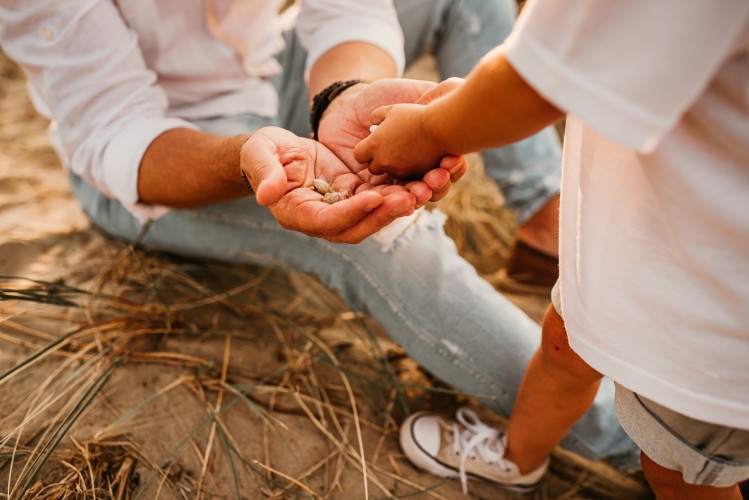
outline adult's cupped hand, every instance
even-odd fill
[[[353,170],[330,150],[319,142],[297,136],[291,132],[277,127],[267,127],[258,130],[246,141],[241,150],[241,167],[253,187],[258,203],[266,207],[284,228],[299,231],[310,236],[319,237],[335,242],[357,243],[389,224],[397,218],[412,213],[416,204],[416,198],[405,186],[364,182],[359,171]],[[352,195],[348,198],[332,204],[325,203],[321,194],[310,188],[317,177],[331,182],[335,190],[347,189]]]

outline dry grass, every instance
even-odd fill
[[[393,344],[377,341],[366,319],[345,310],[336,296],[308,276],[287,274],[277,269],[239,268],[187,261],[179,262],[101,239],[101,254],[79,278],[84,288],[56,282],[2,278],[2,294],[10,299],[3,311],[3,339],[33,353],[0,375],[3,392],[2,471],[11,498],[27,495],[56,498],[75,493],[93,496],[129,498],[133,469],[137,469],[140,494],[148,498],[158,490],[183,491],[190,494],[253,491],[273,496],[290,489],[314,496],[326,496],[339,486],[340,467],[359,469],[363,485],[387,495],[392,485],[383,486],[376,460],[364,458],[364,435],[369,443],[381,442],[396,428],[391,414],[408,411],[394,368],[387,361],[387,350],[399,351]],[[321,432],[324,460],[289,445],[300,419]],[[141,440],[169,423],[185,427],[155,446]],[[284,472],[273,467],[275,454],[288,455],[294,466]],[[175,396],[185,408],[171,415],[171,405],[149,408]],[[152,388],[138,378],[144,367],[150,367],[157,382]],[[133,398],[105,390],[109,381],[121,391],[139,391],[144,397]],[[256,453],[247,454],[247,428],[258,431],[249,445]]]
[[[422,372],[370,317],[348,310],[339,297],[313,278],[274,266],[250,267],[191,260],[146,251],[106,238],[88,226],[78,212],[42,133],[45,123],[31,112],[17,71],[3,60],[0,111],[0,177],[0,295],[0,498],[100,498],[104,499],[199,498],[463,498],[458,485],[414,470],[397,449],[397,425],[414,406],[448,408],[464,402],[479,408],[474,399],[457,394]],[[498,270],[514,229],[511,215],[500,206],[494,185],[483,181],[478,163],[473,172],[440,208],[450,215],[449,230],[464,255],[486,275]],[[552,472],[534,498],[635,498],[647,495],[641,481],[600,464],[592,464],[560,451],[554,457]],[[513,498],[510,494],[482,485],[471,485],[472,494],[485,498]],[[543,309],[543,299],[525,299],[527,303]],[[502,420],[481,409],[482,416],[495,423]]]

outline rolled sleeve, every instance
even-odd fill
[[[335,46],[345,42],[356,41],[369,43],[379,47],[389,54],[395,61],[399,76],[404,71],[405,61],[403,34],[392,2],[388,0],[370,0],[366,1],[342,0],[303,0],[297,21],[297,30],[302,44],[308,52],[307,71],[311,68],[320,56]]]
[[[196,128],[187,122],[166,116],[168,101],[163,89],[156,84],[156,75],[146,67],[134,33],[127,26],[112,3],[93,0],[49,0],[30,2],[26,0],[7,0],[0,7],[0,43],[8,55],[22,66],[27,75],[35,103],[53,119],[54,142],[65,166],[83,178],[101,192],[118,199],[141,220],[156,217],[167,209],[138,203],[138,173],[143,154],[154,139],[167,130],[177,128]]]
[[[93,179],[94,183],[104,188],[109,195],[117,199],[141,221],[158,218],[169,210],[165,207],[148,204],[139,203],[138,184],[139,165],[146,150],[157,137],[168,130],[178,128],[198,128],[180,119],[156,117],[130,120],[120,128],[105,131],[107,134],[114,132],[107,140],[94,138],[93,143],[106,143],[101,156],[102,169],[99,178]],[[90,153],[85,147],[78,150],[81,156]],[[77,162],[74,156],[74,164],[86,164],[86,159]],[[90,152],[96,154],[98,148],[92,147]],[[80,172],[86,178],[86,172]]]
[[[577,117],[599,133],[625,146],[641,152],[650,152],[700,96],[717,70],[731,54],[747,20],[749,3],[744,0],[725,0],[718,9],[714,2],[703,0],[684,2],[680,0],[634,0],[627,2],[601,2],[597,0],[532,0],[522,13],[513,32],[504,45],[506,57],[521,76],[543,96],[558,107]]]

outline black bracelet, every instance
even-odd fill
[[[251,184],[248,179],[243,169],[240,166],[240,175],[243,180],[245,184],[249,189],[250,191],[254,192],[254,191]]]
[[[344,81],[337,81],[324,89],[314,96],[310,112],[310,126],[312,133],[310,138],[318,140],[318,131],[322,115],[334,98],[350,87],[360,83],[364,83],[366,81],[359,79]]]

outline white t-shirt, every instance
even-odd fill
[[[562,307],[571,347],[593,367],[632,390],[692,418],[749,430],[749,2],[745,0],[630,0],[624,3],[595,0],[539,0],[530,2],[506,45],[508,58],[520,74],[549,101],[569,113],[565,137],[560,235]]]
[[[249,113],[275,117],[279,99],[268,78],[281,71],[273,56],[283,48],[278,15],[282,0],[3,0],[0,4],[0,44],[5,52],[25,69],[35,106],[53,120],[52,138],[64,164],[102,192],[118,199],[142,220],[163,214],[165,208],[136,203],[138,169],[145,150],[156,137],[168,129],[193,126],[182,120]],[[391,0],[303,0],[300,4],[296,27],[302,44],[307,50],[308,67],[327,50],[343,42],[353,40],[373,43],[389,53],[401,70],[404,65],[403,35]]]

